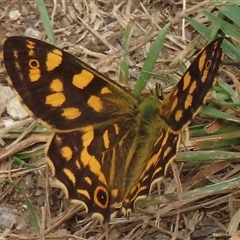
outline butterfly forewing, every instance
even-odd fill
[[[18,37],[10,37],[4,42],[3,49],[3,55],[5,68],[9,77],[9,81],[13,86],[27,108],[33,115],[49,126],[57,131],[67,131],[74,130],[82,126],[97,125],[99,122],[109,124],[109,119],[113,118],[125,117],[138,102],[133,96],[120,86],[109,80],[99,73],[73,56],[53,46],[32,38]]]
[[[215,78],[218,72],[219,67],[221,63],[222,56],[222,52],[221,45],[224,38],[218,38],[209,44],[196,58],[190,66],[182,78],[163,101],[160,111],[161,116],[169,127],[174,131],[178,132],[188,125],[199,111],[206,98],[207,94],[215,82]]]

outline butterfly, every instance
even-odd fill
[[[109,79],[72,55],[54,46],[33,38],[15,36],[7,38],[3,44],[1,55],[1,61],[7,75],[7,79],[28,111],[30,115],[34,116],[45,126],[53,131],[53,136],[49,139],[46,149],[46,160],[60,187],[73,202],[81,204],[93,217],[105,222],[121,214],[128,216],[134,207],[137,200],[148,196],[153,187],[164,175],[168,166],[174,159],[178,150],[181,131],[188,126],[199,111],[215,81],[223,55],[221,47],[224,38],[217,38],[204,48],[193,62],[179,82],[173,88],[163,101],[159,100],[157,94],[152,94],[144,99],[137,97],[115,82]]]

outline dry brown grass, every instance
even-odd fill
[[[157,189],[151,194],[156,197],[142,202],[144,209],[138,210],[128,219],[124,218],[116,219],[104,226],[83,215],[83,210],[78,206],[71,205],[59,190],[53,188],[55,183],[49,182],[49,176],[43,154],[28,161],[37,168],[31,168],[11,162],[9,157],[23,150],[44,147],[50,132],[35,132],[31,133],[29,128],[22,130],[22,126],[29,126],[33,119],[27,119],[18,122],[10,127],[1,124],[0,137],[0,239],[107,239],[142,239],[146,240],[157,239],[229,239],[240,239],[237,232],[239,221],[239,187],[231,182],[214,192],[203,188],[212,184],[228,180],[239,175],[240,169],[239,165],[230,160],[240,159],[235,155],[204,164],[182,163],[183,159],[179,154],[177,165],[174,164],[161,184],[161,192],[165,194],[159,196]],[[132,59],[131,79],[129,84],[130,88],[139,72],[137,68],[141,68],[152,41],[162,27],[167,23],[171,22],[171,28],[166,38],[165,47],[161,53],[155,67],[155,73],[164,74],[171,68],[175,68],[179,61],[191,56],[190,51],[193,46],[188,44],[197,35],[188,24],[182,25],[182,19],[187,16],[192,16],[200,22],[207,24],[207,20],[201,15],[202,10],[212,11],[215,7],[207,1],[188,1],[186,10],[182,11],[182,1],[156,1],[144,0],[140,2],[128,0],[116,1],[90,1],[55,1],[45,1],[52,20],[58,46],[67,50],[114,80],[118,80],[118,68],[121,58],[125,53],[115,39],[121,39],[124,30],[129,22],[134,22],[134,27],[129,52]],[[36,28],[44,40],[44,35],[36,7],[33,1],[3,1],[4,8],[0,6],[0,26],[2,37],[13,35],[22,35],[28,27]],[[201,139],[189,137],[181,149],[199,148]],[[26,198],[30,200],[36,214],[39,227],[34,226],[26,202]],[[8,20],[8,12],[15,8],[22,12],[21,18],[14,22]],[[228,151],[239,152],[239,146],[229,146]],[[2,122],[9,117],[5,112],[2,116]],[[212,124],[218,127],[220,123],[216,122]]]

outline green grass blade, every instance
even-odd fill
[[[235,26],[240,24],[239,20],[240,18],[240,8],[236,6],[225,6],[227,7],[223,7],[219,8],[220,14],[219,13],[217,17],[213,14],[206,11],[203,11],[204,15],[225,34],[228,35],[232,36],[238,39],[240,39],[240,33],[239,29]],[[225,54],[230,57],[234,57],[240,58],[240,49],[235,46],[228,41],[224,40],[223,45],[222,43],[222,48]],[[228,14],[226,16],[234,21],[235,25],[227,22],[222,19],[224,14]],[[233,12],[229,14],[232,10]]]
[[[208,124],[201,124],[199,125],[193,125],[189,127],[190,132],[190,136],[194,138],[197,137],[206,137],[204,136],[209,135],[207,128],[208,128]],[[222,127],[215,132],[213,133],[215,134],[230,133],[231,135],[231,132],[236,132],[240,131],[240,125],[237,123],[231,122],[227,122],[225,126]]]
[[[229,10],[228,8],[226,12],[226,6],[221,13],[216,16],[210,13],[206,12],[207,17],[210,16],[209,18],[212,23],[217,26],[217,28],[211,29],[200,23],[191,18],[186,18],[193,28],[210,41],[215,37],[218,29],[222,29],[222,24],[218,24],[222,21],[224,29],[229,27],[227,26],[231,26],[232,30],[230,31],[236,31],[236,29],[230,24],[229,24],[222,20],[223,16],[224,17],[223,13],[227,13]],[[240,49],[235,46],[228,41],[224,40],[223,45],[222,43],[222,48],[225,54],[230,57],[236,57],[240,58]],[[237,21],[236,17],[232,16],[233,19]],[[238,13],[239,19],[240,17],[240,10]],[[232,9],[231,7],[230,10]],[[240,19],[239,22],[240,24]]]
[[[207,186],[188,191],[182,194],[180,203],[177,201],[179,201],[179,197],[177,193],[176,194],[170,193],[172,194],[165,194],[161,197],[158,196],[154,198],[154,197],[146,199],[139,199],[136,203],[136,207],[143,208],[145,208],[153,205],[165,203],[166,204],[167,202],[172,203],[172,207],[175,201],[176,203],[179,208],[179,204],[184,205],[184,203],[194,201],[195,203],[197,199],[205,198],[206,197],[215,195],[213,194],[218,194],[222,192],[232,192],[233,186],[239,186],[240,182],[240,177],[239,177],[221,182],[215,184],[207,185]]]
[[[236,117],[225,112],[219,111],[221,110],[216,109],[216,107],[211,104],[207,105],[206,105],[202,107],[201,112],[202,113],[209,116],[216,118],[225,120],[235,122],[240,123],[240,118]]]
[[[13,160],[13,162],[23,166],[27,168],[33,169],[37,168],[37,167],[31,164],[27,163],[20,158],[16,156],[14,156],[12,160]]]
[[[45,239],[43,235],[42,229],[41,228],[41,224],[40,226],[39,221],[37,215],[33,206],[30,200],[26,194],[18,185],[11,181],[8,181],[10,185],[11,185],[19,192],[24,196],[25,202],[27,206],[28,211],[30,215],[31,221],[32,219],[31,223],[35,230],[40,240],[41,239]]]
[[[34,157],[39,156],[43,154],[44,154],[45,150],[43,149],[45,149],[45,145],[40,145],[42,146],[39,146],[30,150],[29,150],[22,152],[16,153],[18,154],[14,155],[22,160],[25,159],[29,159]]]
[[[186,20],[191,24],[193,28],[197,31],[207,39],[208,39],[209,35],[210,37],[211,31],[211,30],[203,24],[202,24],[191,18],[187,17]]]
[[[120,61],[119,74],[119,81],[122,83],[126,84],[128,83],[129,75],[129,58],[127,52],[128,48],[129,50],[130,41],[132,33],[133,27],[134,22],[130,22],[127,26],[125,30],[123,36],[122,41],[121,43],[123,48],[126,53],[123,57],[121,63]]]
[[[225,54],[231,58],[240,58],[240,49],[228,41],[224,40],[222,46],[222,48]],[[239,67],[239,64],[238,65]]]
[[[226,16],[228,17],[228,19],[232,20],[236,25],[240,26],[240,7],[236,5],[231,5],[227,6],[219,7],[218,10]]]
[[[51,24],[51,22],[46,8],[45,4],[43,0],[35,0],[35,1],[37,5],[38,10],[40,14],[40,18],[43,24],[44,29],[51,44],[54,44],[55,42],[55,38]]]
[[[211,41],[216,37],[219,30],[219,26],[212,24],[210,28],[205,26],[205,25],[198,22],[191,18],[186,18],[191,25],[202,35],[210,42]],[[225,17],[224,16],[222,13],[219,13],[217,17],[221,19]]]
[[[162,49],[165,38],[170,25],[169,23],[162,28],[152,45],[149,52],[147,57],[145,61],[139,77],[136,84],[135,85],[135,89],[134,87],[133,93],[135,96],[139,96],[142,91],[145,87],[147,83],[151,76],[150,72],[152,72],[157,59],[161,50]]]
[[[235,92],[229,84],[220,79],[218,79],[218,83],[221,88],[227,93],[228,93],[229,97],[230,97],[233,103],[239,104],[239,99],[235,94]]]
[[[234,131],[236,132],[232,132],[223,134],[217,134],[207,135],[205,134],[202,138],[193,140],[191,146],[191,147],[195,149],[205,150],[220,149],[226,148],[235,145],[239,145],[240,141],[240,131]],[[204,155],[202,159],[205,157]]]
[[[211,22],[217,26],[223,31],[225,35],[229,35],[234,37],[238,39],[240,39],[240,33],[239,28],[225,21],[211,13],[206,11],[203,11],[203,13]]]
[[[177,160],[180,161],[188,162],[193,163],[199,163],[214,162],[214,159],[216,162],[216,159],[222,159],[231,161],[235,160],[236,161],[240,161],[240,157],[239,153],[235,152],[225,151],[217,150],[211,151],[205,150],[201,150],[203,151],[193,151],[179,152],[177,155]]]

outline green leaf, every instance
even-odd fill
[[[54,44],[55,42],[55,38],[51,24],[51,22],[46,8],[45,4],[43,0],[35,0],[35,1],[37,5],[38,10],[40,14],[41,22],[42,20],[43,26],[44,28],[48,38],[51,44]]]
[[[205,198],[208,196],[212,196],[215,194],[224,193],[222,192],[232,191],[233,186],[239,186],[240,182],[240,177],[239,177],[223,181],[192,190],[183,193],[181,197],[181,201],[179,203],[179,196],[177,193],[165,194],[163,196],[151,197],[147,198],[149,199],[139,199],[136,203],[136,207],[143,208],[145,208],[153,205],[167,203],[171,203],[171,206],[174,206],[175,203],[178,206],[186,204],[187,201],[192,201],[196,202],[197,199]]]
[[[14,162],[27,168],[32,168],[33,169],[37,168],[37,167],[31,164],[29,164],[24,161],[20,158],[16,156],[13,157],[13,162]]]
[[[208,39],[209,35],[210,37],[211,31],[211,30],[203,24],[200,23],[191,18],[187,17],[186,19],[192,26],[195,30],[196,30],[207,39]]]
[[[28,211],[30,215],[31,221],[31,223],[35,230],[37,234],[39,239],[45,239],[43,235],[43,232],[40,224],[38,223],[40,222],[38,218],[34,208],[30,200],[26,194],[24,190],[23,190],[16,184],[12,181],[8,181],[10,185],[11,185],[19,192],[24,196]]]
[[[213,106],[211,105],[213,104],[208,104],[210,105],[206,105],[202,107],[201,112],[202,113],[209,116],[220,119],[223,119],[229,121],[240,123],[240,118],[233,116],[225,112],[221,111],[217,109]]]
[[[240,58],[240,49],[228,41],[224,40],[223,45],[222,43],[222,48],[225,54],[231,58]],[[238,65],[239,67],[239,64]]]
[[[177,159],[185,162],[196,163],[201,163],[212,162],[217,159],[232,160],[230,161],[235,160],[240,161],[240,157],[239,153],[227,151],[215,150],[211,151],[207,150],[203,151],[193,151],[179,152],[177,155]]]
[[[240,33],[239,28],[238,28],[231,24],[225,21],[211,13],[206,11],[203,11],[203,13],[211,22],[217,26],[223,31],[225,35],[230,35],[238,39],[240,39]]]
[[[239,104],[239,99],[236,95],[235,97],[235,92],[229,84],[220,79],[218,79],[218,83],[220,87],[221,86],[224,91],[228,93],[233,103]]]
[[[198,22],[191,18],[186,18],[191,25],[202,35],[210,42],[211,41],[216,37],[219,30],[219,26],[213,24],[209,27],[206,27],[205,25]],[[218,18],[220,19],[224,18],[224,15],[220,13],[219,15],[218,13]]]
[[[227,16],[227,18],[233,21],[236,25],[240,26],[240,7],[236,5],[231,5],[227,6],[219,7],[218,10],[226,16]]]
[[[130,41],[132,33],[134,22],[130,22],[127,26],[124,32],[121,44],[123,48],[126,53],[123,57],[120,63],[119,72],[119,81],[126,84],[128,83],[129,75],[129,58],[127,50],[129,49]]]
[[[157,59],[161,50],[162,49],[165,38],[170,25],[169,23],[162,28],[152,45],[149,52],[147,57],[145,61],[139,77],[135,86],[133,93],[135,96],[139,96],[142,91],[145,87],[147,83],[151,76],[150,72],[152,72]]]

